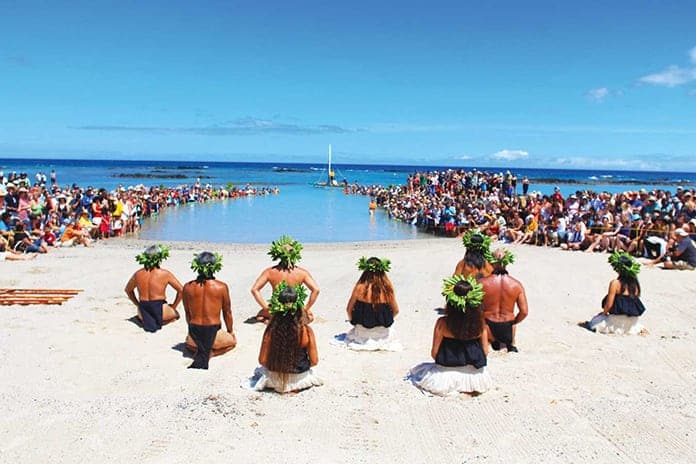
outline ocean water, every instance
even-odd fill
[[[345,195],[341,189],[313,187],[314,182],[325,180],[326,168],[324,164],[194,162],[190,161],[0,159],[0,169],[7,175],[11,172],[26,172],[33,181],[36,172],[44,172],[47,176],[54,168],[60,186],[73,185],[103,187],[109,190],[141,184],[172,186],[194,183],[198,178],[202,184],[244,186],[248,183],[256,187],[276,186],[281,190],[279,195],[260,196],[173,208],[158,216],[148,219],[139,234],[140,238],[163,241],[174,240],[238,243],[267,243],[285,233],[305,242],[326,242],[419,239],[432,237],[427,234],[417,232],[414,227],[391,220],[381,211],[373,215],[368,214],[368,198],[357,195]],[[674,190],[678,184],[694,187],[696,173],[591,170],[515,169],[520,192],[522,176],[528,176],[531,181],[530,190],[551,193],[557,184],[564,194],[586,189],[614,192],[644,188],[658,188]],[[339,181],[357,182],[362,185],[404,184],[409,173],[416,171],[444,170],[449,167],[338,164],[334,166]],[[504,168],[480,168],[489,172],[506,172]],[[450,168],[471,168],[466,166],[450,166]]]

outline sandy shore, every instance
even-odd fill
[[[0,356],[3,368],[0,389],[0,462],[114,462],[181,463],[226,460],[250,462],[332,463],[405,462],[424,463],[613,462],[694,462],[696,458],[696,406],[691,393],[696,389],[696,273],[643,268],[640,277],[647,311],[643,319],[650,335],[628,337],[596,335],[575,326],[595,313],[613,273],[604,256],[522,246],[512,248],[518,259],[509,271],[526,285],[531,315],[518,329],[519,354],[492,353],[488,363],[496,388],[478,397],[428,398],[404,379],[411,366],[429,360],[432,328],[441,302],[441,279],[451,273],[464,251],[459,240],[424,240],[400,242],[305,245],[302,264],[311,270],[322,291],[314,309],[320,361],[316,369],[326,385],[292,396],[251,392],[239,387],[256,366],[263,326],[242,323],[258,310],[248,290],[261,269],[270,264],[266,246],[173,243],[167,266],[184,282],[194,277],[189,265],[193,254],[205,248],[223,252],[224,267],[218,277],[230,284],[238,349],[212,360],[210,371],[186,370],[191,361],[181,352],[187,324],[182,320],[149,335],[129,320],[135,311],[122,289],[137,266],[134,257],[146,244],[137,241],[111,240],[90,248],[59,249],[30,262],[0,262],[0,287],[79,288],[85,291],[61,306],[0,307]],[[402,311],[395,326],[405,351],[394,353],[359,353],[329,345],[330,337],[350,329],[345,319],[345,305],[358,274],[355,263],[361,255],[391,258],[392,276]]]

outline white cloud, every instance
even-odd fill
[[[676,66],[670,66],[664,71],[641,77],[639,81],[643,83],[660,86],[673,87],[685,84],[696,80],[696,68],[683,68]]]
[[[511,150],[505,149],[494,153],[491,157],[494,159],[509,161],[512,161],[522,159],[527,159],[529,155],[528,151],[518,150]]]
[[[592,89],[587,92],[587,96],[592,100],[596,102],[603,102],[611,93],[609,89],[605,87],[598,88]]]
[[[675,65],[671,65],[664,70],[663,71],[647,75],[638,79],[640,83],[658,86],[674,87],[690,83],[696,81],[696,67],[683,67]],[[696,47],[689,50],[689,58],[691,63],[696,65]]]

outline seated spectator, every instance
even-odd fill
[[[696,269],[696,248],[687,231],[682,228],[677,228],[674,233],[676,238],[676,246],[672,251],[668,252],[664,258],[663,267],[665,269],[692,270]]]

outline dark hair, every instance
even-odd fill
[[[626,290],[630,296],[639,297],[641,293],[640,285],[637,277],[629,275],[623,273],[618,275],[618,281],[621,283],[620,292],[622,295]]]
[[[284,391],[290,373],[294,371],[303,329],[303,311],[274,312],[264,333],[270,337],[268,351],[268,355],[265,367],[269,370],[279,374]],[[295,290],[289,287],[280,292],[279,298],[280,302],[290,302],[296,300],[297,296]],[[285,297],[289,301],[282,301]]]
[[[394,297],[394,292],[393,285],[385,272],[379,272],[364,271],[359,278],[357,284],[364,284],[365,291],[362,297],[367,298],[368,288],[370,292],[370,297],[368,303],[374,304],[379,303],[386,303],[391,301]],[[376,257],[371,257],[366,261],[370,264],[380,264],[381,260]]]
[[[289,303],[295,303],[297,300],[297,293],[295,289],[291,286],[287,286],[279,293],[278,298],[279,302],[284,304]]]
[[[463,260],[466,265],[474,268],[480,270],[484,269],[487,262],[484,253],[484,251],[478,248],[468,248],[464,256]],[[476,234],[472,239],[477,238]]]
[[[480,338],[484,327],[483,325],[484,321],[483,304],[475,308],[467,307],[465,311],[455,306],[448,302],[446,305],[446,324],[447,328],[457,339],[464,340],[468,340]],[[473,287],[465,279],[454,285],[454,293],[460,296],[466,296]]]

